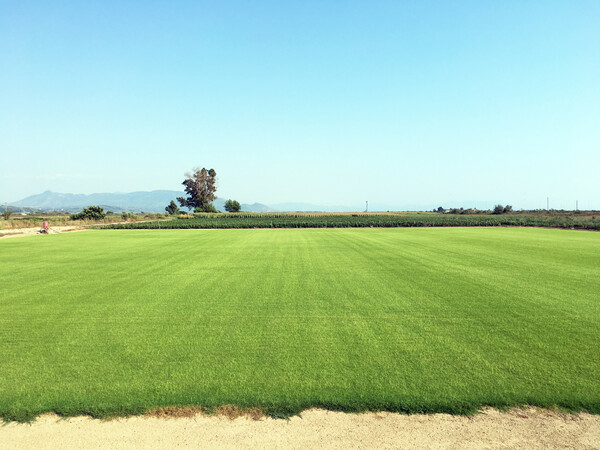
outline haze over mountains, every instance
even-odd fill
[[[57,211],[76,212],[91,205],[103,206],[107,211],[120,212],[165,212],[165,207],[173,200],[185,194],[181,191],[161,190],[153,191],[140,191],[128,193],[96,193],[87,195],[83,194],[59,193],[48,191],[27,197],[21,200],[9,203],[13,207],[28,208],[46,211]],[[242,209],[246,211],[259,212],[267,212],[271,210],[265,205],[256,203],[252,204],[242,204]],[[216,208],[223,211],[226,198],[218,198],[214,203]]]
[[[185,194],[181,191],[167,190],[141,191],[126,193],[96,193],[87,195],[83,194],[61,193],[49,191],[34,195],[7,204],[10,208],[29,212],[34,210],[51,211],[78,212],[91,205],[96,205],[104,207],[106,211],[112,211],[118,213],[126,211],[131,212],[139,212],[160,213],[165,212],[165,207],[173,200]],[[355,205],[325,205],[297,202],[286,202],[269,205],[260,203],[242,204],[242,211],[255,212],[291,212],[295,211],[336,212],[353,212],[365,210],[365,203],[359,203]],[[400,210],[409,211],[430,210],[439,206],[439,204],[424,205],[420,204],[406,204],[401,207],[373,202],[369,202],[369,211],[377,211]],[[468,201],[457,203],[459,207],[464,205],[481,209],[488,209],[493,208],[495,202]],[[213,202],[217,210],[224,211],[224,203],[229,197],[221,196]],[[458,207],[455,205],[443,204],[444,207]]]
[[[112,211],[116,213],[125,212],[145,212],[154,213],[165,212],[165,207],[173,200],[185,194],[181,191],[167,190],[139,191],[128,193],[96,193],[87,195],[83,194],[59,193],[48,190],[40,194],[33,195],[20,200],[8,203],[11,209],[21,209],[28,212],[35,210],[50,211],[78,212],[91,205],[96,205],[104,207],[106,211]],[[307,203],[287,202],[268,206],[262,203],[242,204],[242,211],[255,212],[319,211],[333,212],[346,211],[356,211],[361,209],[344,206],[326,206]],[[223,196],[216,199],[213,203],[218,210],[225,211],[224,204],[228,197]]]

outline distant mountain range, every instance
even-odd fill
[[[165,207],[173,200],[184,195],[182,191],[162,190],[140,191],[128,193],[98,193],[86,195],[82,194],[60,193],[49,191],[27,197],[21,200],[9,203],[8,209],[30,213],[36,211],[61,211],[71,213],[78,212],[91,205],[101,206],[107,211],[118,213],[125,212],[165,212]],[[270,206],[260,203],[242,204],[242,211],[255,212],[348,212],[358,211],[362,209],[345,206],[326,206],[308,203],[294,202],[286,202]],[[224,204],[228,197],[219,197],[213,203],[218,210],[225,211]]]
[[[98,193],[87,195],[81,194],[59,193],[48,191],[13,202],[8,205],[8,209],[30,213],[34,211],[62,211],[71,213],[78,212],[91,205],[96,205],[104,207],[105,211],[112,211],[116,213],[126,212],[165,212],[165,207],[173,200],[184,195],[182,191],[164,190],[156,190],[154,191],[142,191],[127,193]],[[352,206],[338,205],[331,205],[327,206],[309,203],[290,202],[268,205],[260,203],[242,204],[242,211],[259,212],[351,212],[365,211],[365,204],[357,204]],[[428,211],[441,205],[438,204],[407,204],[400,208],[377,202],[369,202],[369,211]],[[494,202],[470,201],[445,203],[444,207],[455,207],[460,206],[487,209],[493,208]],[[228,197],[223,196],[212,202],[219,211],[224,211],[224,203]]]
[[[97,193],[88,195],[82,194],[59,193],[48,191],[27,197],[21,200],[11,203],[9,209],[24,210],[31,212],[31,210],[52,211],[77,212],[91,205],[103,206],[106,211],[121,212],[165,212],[165,208],[170,202],[178,197],[184,196],[184,192],[165,190],[157,190],[153,191],[142,191],[127,193]],[[259,203],[242,204],[242,211],[261,212],[268,212],[273,210],[267,206]],[[218,210],[224,211],[225,198],[219,198],[213,203]]]

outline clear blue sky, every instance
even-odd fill
[[[295,201],[363,207],[364,201],[399,209],[432,204],[467,206],[474,202],[503,202],[519,208],[545,208],[547,195],[556,208],[600,208],[600,1],[591,1],[316,1],[119,2],[31,2],[3,1],[0,14],[0,201],[11,201],[49,189],[57,192],[90,193],[180,188],[184,173],[195,166],[215,167],[219,177],[219,194],[246,202],[273,203]]]

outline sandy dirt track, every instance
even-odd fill
[[[36,227],[34,228],[24,228],[8,229],[4,230],[0,229],[0,238],[22,237],[27,236],[40,235],[39,231],[41,227]],[[83,231],[91,227],[73,226],[55,226],[50,228],[49,234],[58,234],[68,232]]]
[[[242,417],[232,420],[225,417],[200,415],[184,418],[136,417],[104,421],[81,417],[64,420],[50,414],[42,416],[32,424],[10,423],[0,427],[0,449],[46,448],[105,448],[118,449],[141,448],[478,448],[571,448],[584,449],[600,448],[600,416],[586,414],[570,415],[532,408],[504,413],[489,409],[470,418],[442,414],[409,416],[390,413],[349,414],[316,410],[305,411],[301,417],[293,417],[289,420],[264,418],[257,420]]]

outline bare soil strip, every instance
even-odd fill
[[[22,237],[43,234],[39,231],[42,229],[41,225],[37,227],[15,228],[0,229],[0,238]],[[91,230],[96,226],[109,225],[104,223],[91,223],[93,224],[78,225],[51,226],[47,234],[58,234],[68,232]],[[148,222],[150,220],[143,220],[145,221],[127,222],[113,222],[109,224],[141,223]]]
[[[34,228],[18,228],[12,229],[0,230],[0,238],[4,238],[19,237],[29,236],[41,234],[40,231],[41,227],[36,227]],[[79,231],[83,231],[92,227],[76,226],[70,225],[72,226],[60,226],[50,227],[48,234],[57,234],[61,233]]]
[[[184,414],[173,418],[171,414],[157,414],[104,421],[83,417],[63,419],[51,414],[44,415],[32,424],[10,423],[0,427],[0,447],[4,449],[40,448],[58,449],[93,448],[127,449],[134,448],[478,448],[568,448],[587,449],[600,448],[600,416],[587,414],[564,414],[559,412],[531,408],[501,412],[489,408],[472,417],[454,416],[445,414],[423,415],[405,415],[390,413],[349,414],[312,409],[288,420],[265,418],[254,418],[250,414],[232,419],[225,415]]]

